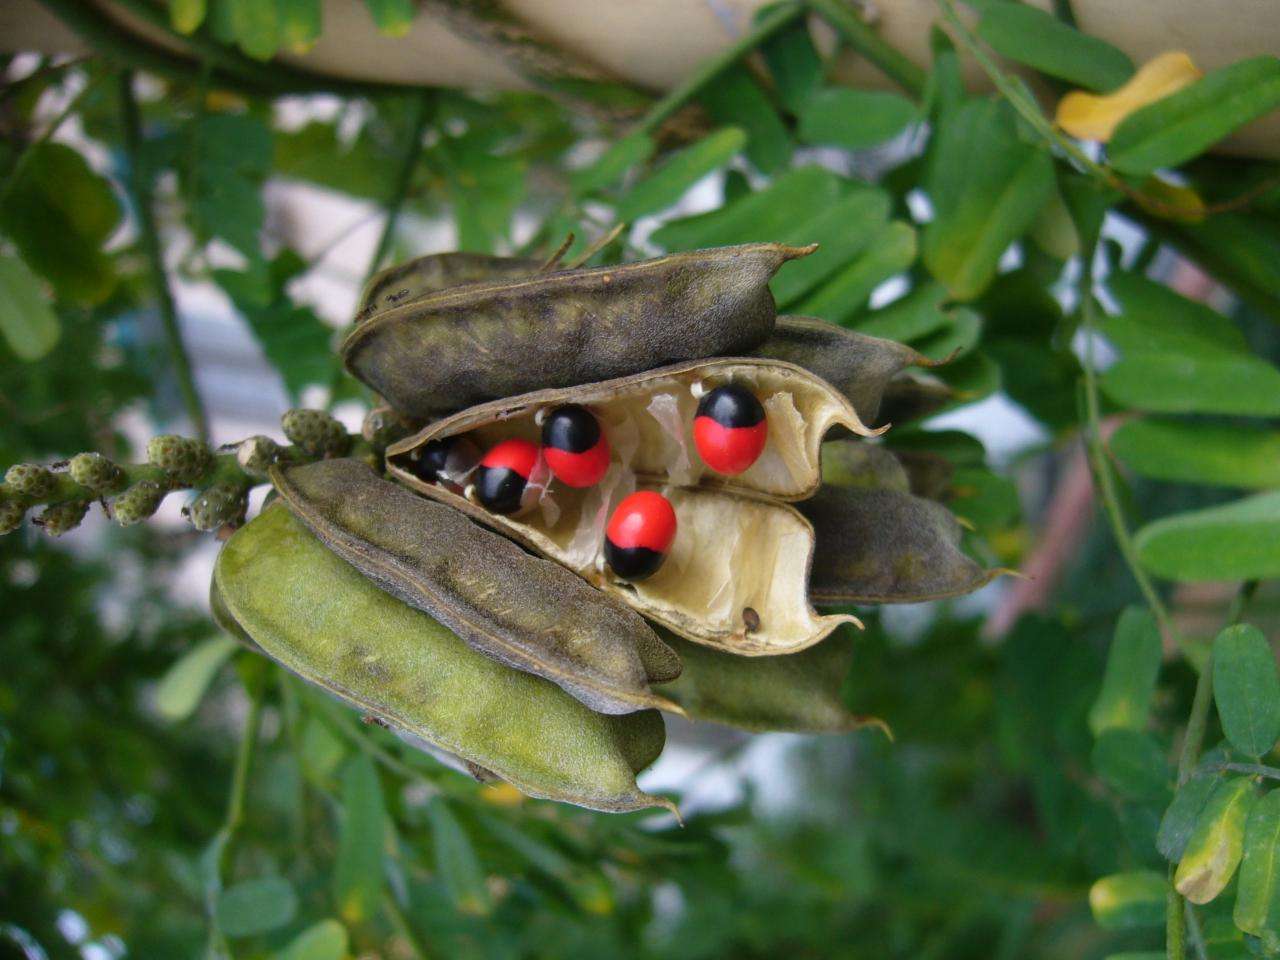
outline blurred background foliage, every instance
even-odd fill
[[[963,23],[943,0],[928,70],[883,45],[853,7],[831,0],[766,7],[749,34],[663,99],[529,57],[540,93],[401,90],[329,80],[270,62],[277,49],[305,49],[323,27],[314,0],[130,0],[127,6],[183,42],[189,60],[139,44],[87,4],[47,3],[96,48],[92,57],[6,56],[0,93],[0,462],[53,461],[84,449],[135,460],[148,432],[177,427],[227,442],[256,431],[253,416],[218,414],[194,316],[213,302],[250,333],[266,364],[231,377],[230,392],[328,404],[355,424],[365,397],[335,363],[332,342],[370,272],[430,247],[548,256],[565,240],[596,264],[753,239],[822,245],[774,280],[779,307],[909,343],[948,364],[887,398],[888,443],[970,527],[967,548],[986,562],[1027,571],[963,601],[863,613],[868,631],[830,639],[856,647],[844,694],[852,709],[885,718],[895,733],[815,737],[669,726],[671,744],[650,788],[673,791],[686,816],[602,815],[534,800],[455,772],[218,636],[202,601],[212,546],[164,512],[155,526],[116,530],[95,512],[81,530],[56,544],[27,527],[0,540],[0,954],[31,958],[655,957],[1042,958],[1273,957],[1280,948],[1280,810],[1268,756],[1280,735],[1280,691],[1272,648],[1280,567],[1280,336],[1280,165],[1206,153],[1224,134],[1280,104],[1280,61],[1265,57],[1182,79],[1177,93],[1143,100],[1142,75],[1121,51],[1075,30],[1069,11],[984,0]],[[814,14],[897,83],[894,93],[829,87],[809,29]],[[1115,131],[1085,141],[1041,111],[1010,59],[1059,92],[1137,90],[1135,102],[1083,101],[1085,119]],[[397,36],[420,11],[411,0],[366,0],[379,29]],[[960,87],[958,47],[984,64],[998,93],[979,97]],[[451,4],[484,27],[487,5]]]

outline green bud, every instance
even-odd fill
[[[147,449],[149,462],[164,471],[177,486],[191,486],[198,482],[211,465],[212,455],[206,444],[198,440],[174,435],[161,435],[150,439]]]
[[[33,522],[42,527],[45,533],[57,538],[79,526],[88,511],[90,502],[83,501],[70,501],[49,506]]]
[[[123,469],[99,453],[87,452],[78,454],[71,459],[69,465],[69,472],[73,481],[99,494],[112,492],[120,485],[124,478]]]
[[[115,519],[121,526],[129,526],[145,520],[156,512],[166,492],[157,482],[148,480],[142,480],[135,484],[115,499],[113,509]]]
[[[341,423],[322,411],[296,408],[286,412],[281,421],[283,431],[288,439],[310,456],[343,456],[349,447],[349,437]]]
[[[255,477],[265,477],[269,467],[276,462],[282,448],[270,437],[259,435],[245,439],[237,447],[237,461],[244,471]]]
[[[14,501],[0,501],[0,535],[10,533],[17,529],[21,524],[26,508]]]
[[[188,505],[185,511],[190,521],[197,530],[206,531],[215,530],[229,523],[235,523],[243,519],[246,507],[245,489],[230,483],[218,483],[204,490]]]
[[[5,475],[5,485],[19,496],[34,500],[47,496],[52,492],[56,484],[56,478],[48,468],[37,464],[21,463],[9,467]]]

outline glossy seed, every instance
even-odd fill
[[[698,404],[693,427],[695,445],[704,463],[718,473],[731,476],[744,472],[758,459],[765,446],[768,431],[764,408],[754,394],[740,386],[728,384],[716,388],[705,395]]]
[[[581,488],[593,486],[603,478],[609,467],[610,457],[609,443],[596,417],[584,407],[570,403],[549,413],[542,426],[543,453],[552,475],[570,487]]]
[[[459,486],[481,460],[478,448],[469,440],[461,436],[454,436],[432,441],[424,446],[417,456],[410,459],[409,464],[414,474],[427,483],[449,482]]]
[[[637,491],[622,500],[614,512],[607,526],[604,548],[605,559],[615,574],[625,581],[639,581],[653,575],[663,564],[676,533],[677,521],[673,507],[666,497],[652,491]]]
[[[529,495],[533,491],[529,481],[534,478],[538,468],[539,449],[535,443],[521,439],[510,439],[497,444],[485,454],[476,473],[475,496],[486,509],[499,514],[514,514],[531,505]]]

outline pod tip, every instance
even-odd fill
[[[889,724],[881,718],[873,715],[855,715],[853,729],[861,729],[867,727],[874,727],[884,734],[887,739],[891,744],[897,741]]]
[[[784,261],[801,258],[810,255],[819,249],[819,243],[813,243],[806,245],[779,245],[779,250]]]

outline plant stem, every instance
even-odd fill
[[[139,224],[140,239],[151,270],[153,286],[173,365],[187,414],[200,438],[208,439],[207,417],[195,383],[192,367],[183,337],[165,270],[161,245],[154,216],[150,173],[142,157],[143,138],[139,111],[133,88],[133,72],[125,69],[120,76],[120,105],[132,198]]]
[[[927,80],[927,73],[881,37],[842,0],[806,0],[807,7],[820,16],[832,27],[860,54],[914,98],[919,99],[923,96]]]
[[[751,30],[696,70],[694,74],[657,102],[637,125],[636,132],[652,134],[668,119],[694,98],[718,76],[772,36],[799,18],[805,9],[800,3],[795,2],[777,7],[762,17]]]

